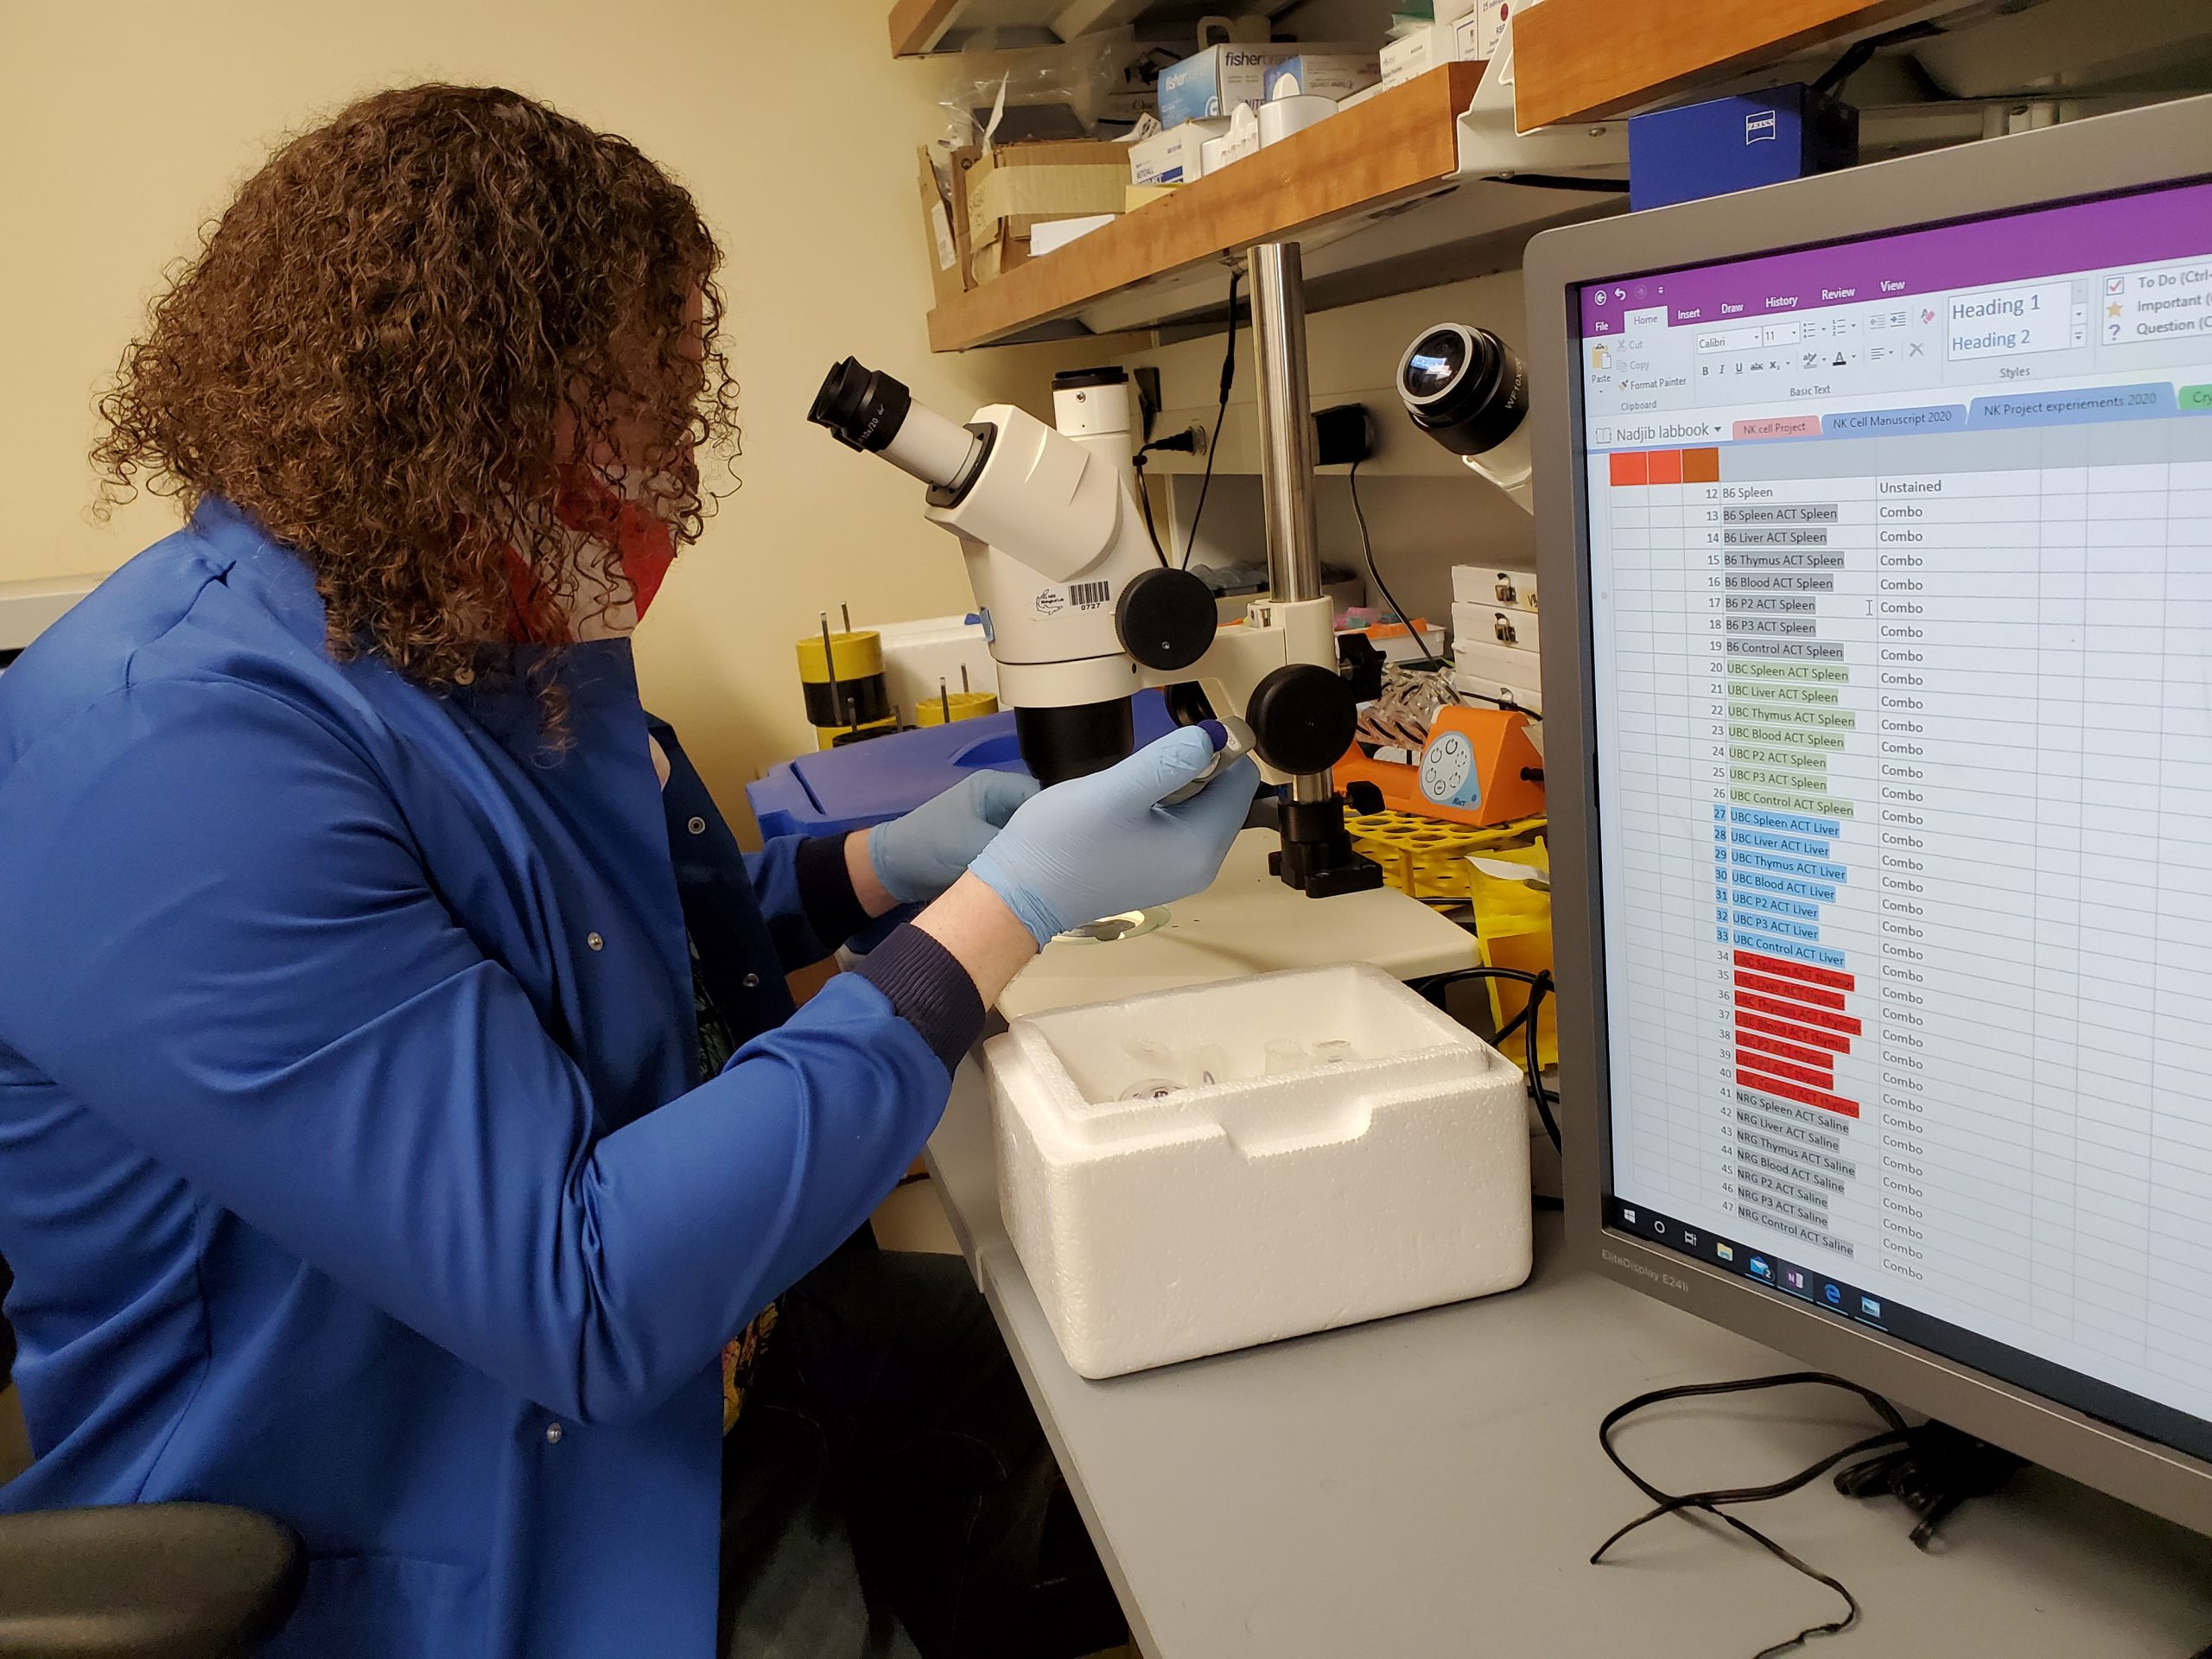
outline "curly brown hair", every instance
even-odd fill
[[[676,547],[697,537],[707,508],[696,457],[701,446],[735,450],[734,388],[719,346],[718,250],[690,194],[632,146],[507,89],[429,84],[376,93],[284,143],[249,181],[160,295],[99,406],[107,429],[92,451],[103,512],[145,486],[192,507],[214,495],[247,511],[309,563],[326,605],[333,656],[380,655],[410,679],[435,690],[475,677],[486,646],[525,632],[531,618],[626,602],[630,591],[581,566],[575,518],[555,509],[579,466],[667,527]]]

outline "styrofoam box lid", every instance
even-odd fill
[[[1289,1096],[1310,1096],[1316,1106],[1356,1095],[1370,1100],[1416,1090],[1428,1091],[1500,1065],[1486,1045],[1392,976],[1369,963],[1357,963],[1231,980],[1022,1016],[988,1047],[1014,1047],[1043,1096],[1026,1101],[1026,1116],[1046,1105],[1056,1132],[1085,1146],[1173,1138],[1178,1130],[1230,1127],[1255,1112],[1275,1112]],[[1209,1054],[1212,1084],[1194,1079],[1161,1098],[1122,1099],[1127,1089],[1163,1073],[1162,1054]],[[1350,1043],[1355,1058],[1301,1071],[1269,1073],[1266,1068],[1269,1039],[1293,1041],[1312,1052],[1325,1043]]]

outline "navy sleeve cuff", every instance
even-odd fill
[[[866,926],[870,919],[855,893],[845,857],[846,835],[809,838],[801,843],[795,855],[794,874],[806,920],[827,950],[834,950]]]
[[[987,1012],[969,972],[936,938],[910,925],[901,925],[869,954],[857,971],[889,1000],[896,1012],[915,1027],[950,1073],[982,1034]]]

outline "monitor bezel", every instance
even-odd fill
[[[1964,221],[2212,176],[2212,97],[2198,97],[1721,197],[1553,230],[1530,241],[1524,263],[1539,582],[1555,618],[1546,629],[1543,663],[1548,798],[1568,1237],[1574,1256],[1605,1276],[1873,1389],[2042,1465],[2202,1533],[2212,1534],[2212,1465],[1971,1367],[1857,1325],[1606,1224],[1605,1147],[1611,1135],[1595,832],[1597,791],[1587,556],[1580,519],[1587,479],[1583,460],[1579,289],[1585,284]]]

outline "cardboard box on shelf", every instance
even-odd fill
[[[1154,202],[1172,197],[1182,186],[1179,185],[1151,185],[1141,186],[1131,184],[1124,191],[1124,213],[1133,213]]]
[[[988,281],[1028,261],[1031,229],[1039,222],[1120,212],[1128,180],[1128,145],[1079,139],[1003,146],[976,159],[967,171],[964,186],[971,252],[970,269],[975,282]]]
[[[1230,128],[1228,118],[1187,121],[1129,145],[1129,181],[1136,186],[1190,182],[1203,175],[1202,146],[1207,139],[1225,135]]]
[[[950,170],[952,199],[949,203],[941,190],[929,147],[920,149],[919,181],[925,243],[931,276],[934,303],[942,304],[963,294],[969,284],[970,248],[963,186],[963,170],[956,162]]]

